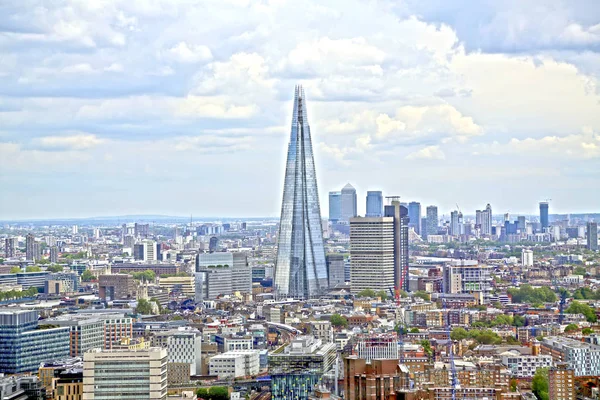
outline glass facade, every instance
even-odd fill
[[[381,217],[383,214],[383,196],[381,191],[368,191],[366,198],[366,217]]]
[[[292,126],[288,151],[278,239],[278,250],[275,271],[275,284],[278,295],[302,298],[314,297],[323,289],[327,287],[327,273],[322,233],[321,217],[310,129],[308,122],[304,92],[301,87],[297,86],[295,92]]]
[[[329,220],[336,222],[341,219],[341,192],[337,191],[329,192]]]

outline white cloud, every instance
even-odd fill
[[[96,135],[92,134],[80,133],[80,134],[61,136],[45,136],[36,140],[36,142],[40,147],[45,149],[68,150],[84,150],[89,149],[103,143],[103,140],[98,138]]]
[[[410,154],[405,157],[408,160],[444,160],[446,157],[443,151],[437,146],[428,146]]]
[[[213,56],[210,48],[204,45],[193,45],[182,41],[176,45],[169,49],[168,53],[171,58],[178,62],[185,63],[192,63],[205,62],[211,60]]]

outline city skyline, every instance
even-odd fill
[[[600,109],[597,17],[600,6],[597,2],[538,2],[526,8],[520,2],[469,5],[469,13],[458,12],[462,2],[336,2],[207,4],[156,2],[146,6],[136,2],[109,2],[98,4],[66,1],[35,7],[17,1],[7,6],[0,17],[0,51],[5,56],[0,71],[0,164],[2,186],[0,219],[83,217],[126,214],[276,216],[283,175],[277,166],[282,165],[290,103],[288,93],[295,84],[302,84],[311,95],[312,125],[319,138],[314,144],[323,205],[328,192],[351,181],[362,199],[367,190],[375,190],[451,210],[457,202],[467,211],[489,202],[497,209],[534,213],[539,201],[550,197],[553,212],[595,212],[600,191]],[[365,214],[362,201],[357,214]],[[304,12],[302,20],[291,17]]]

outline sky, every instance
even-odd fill
[[[186,0],[42,1],[0,1],[0,219],[57,218],[144,214],[215,216],[277,216],[280,210],[294,86],[301,83],[306,91],[323,217],[328,213],[327,193],[351,183],[358,189],[358,213],[364,213],[366,190],[383,190],[385,195],[400,195],[402,200],[439,205],[441,215],[459,206],[467,215],[491,202],[495,213],[537,213],[538,202],[550,198],[550,212],[600,212],[600,2],[593,0],[510,0],[504,1],[430,0],[382,1],[328,0]]]

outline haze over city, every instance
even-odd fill
[[[312,131],[322,214],[327,215],[327,193],[352,182],[359,195],[358,213],[363,215],[366,190],[382,190],[385,194],[436,205],[446,214],[458,204],[468,214],[490,202],[500,212],[537,214],[537,202],[552,198],[550,213],[598,213],[600,186],[600,55],[600,3],[592,1],[480,2],[452,1],[343,1],[250,1],[170,2],[166,1],[60,2],[4,2],[0,7],[0,219],[66,218],[132,214],[279,217],[294,84],[304,85]]]

